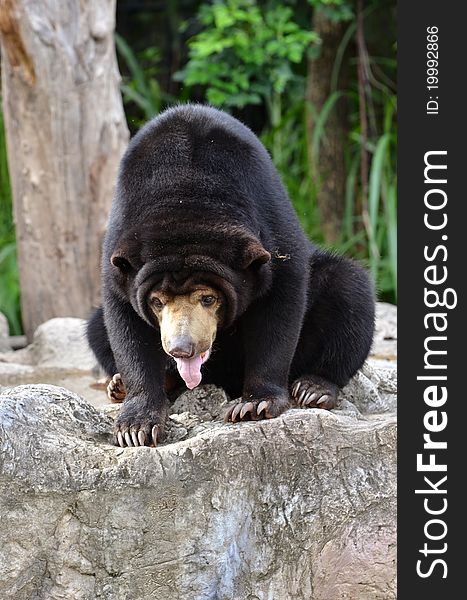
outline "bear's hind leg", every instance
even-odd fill
[[[111,348],[106,327],[104,321],[103,310],[100,306],[93,314],[87,323],[86,333],[87,341],[99,364],[108,376],[111,377],[117,372],[114,355]]]
[[[322,408],[330,410],[335,407],[339,391],[362,366],[370,350],[374,328],[374,293],[369,277],[363,269],[353,261],[319,250],[312,257],[308,307],[292,365],[289,381],[292,399],[295,404],[303,408]]]

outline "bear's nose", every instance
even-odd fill
[[[170,355],[176,358],[189,358],[193,357],[194,353],[194,345],[191,339],[187,336],[178,336],[171,339],[168,350]]]

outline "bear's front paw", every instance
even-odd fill
[[[278,416],[289,408],[289,399],[285,396],[274,396],[272,397],[267,397],[256,400],[242,401],[237,403],[229,409],[225,416],[225,421],[236,423],[241,421],[245,421],[266,419],[270,419]]]
[[[304,376],[295,381],[291,389],[291,394],[294,401],[298,407],[305,408],[320,408],[330,410],[336,407],[339,389],[338,386],[320,377],[311,375],[312,376]]]
[[[155,409],[152,407],[148,407],[148,403],[143,400],[136,398],[127,399],[115,423],[114,432],[114,437],[115,443],[121,447],[157,446],[158,443],[164,439],[165,426],[167,415],[166,409]]]

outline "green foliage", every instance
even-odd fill
[[[349,21],[354,17],[353,7],[354,9],[354,2],[347,0],[308,0],[309,3],[314,9],[319,10],[330,20],[334,22]]]
[[[197,17],[203,29],[189,41],[189,59],[185,68],[176,75],[187,87],[202,86],[206,87],[206,98],[211,104],[225,108],[242,108],[248,105],[266,104],[272,126],[279,125],[281,114],[280,99],[285,92],[292,93],[291,86],[302,83],[292,67],[301,62],[307,47],[318,39],[315,33],[301,28],[293,19],[292,9],[279,3],[271,3],[262,9],[255,0],[218,0],[211,4],[203,4]]]
[[[397,188],[395,159],[396,151],[396,136],[393,126],[382,133],[375,145],[371,148],[373,156],[371,166],[369,181],[368,206],[368,225],[367,230],[370,266],[375,279],[379,284],[380,290],[385,294],[394,293],[394,300],[397,295],[397,207],[396,198]],[[392,110],[389,100],[385,110]]]
[[[374,107],[378,109],[378,124],[381,132],[368,140],[365,148],[370,157],[370,164],[367,201],[363,198],[364,204],[362,208],[355,209],[362,201],[362,189],[359,170],[364,147],[359,128],[357,121],[350,134],[347,159],[348,161],[346,195],[346,211],[344,220],[342,249],[367,262],[377,284],[380,297],[387,301],[396,302],[397,298],[397,177],[396,173],[397,139],[397,127],[395,119],[396,98],[394,93],[379,98],[381,105]],[[359,110],[355,94],[354,98],[355,110]],[[378,94],[374,94],[374,99],[378,100]]]
[[[20,308],[20,300],[18,271],[16,257],[16,244],[14,241],[4,244],[3,239],[0,243],[0,279],[1,283],[0,292],[0,312],[4,313],[8,321],[11,335],[20,335],[22,332]]]
[[[12,201],[10,183],[8,171],[3,115],[0,104],[0,312],[4,313],[8,320],[11,335],[19,335],[22,331],[21,324],[19,294],[19,281],[16,257],[16,249],[15,234],[12,213]]]
[[[311,139],[312,155],[316,163],[318,162],[321,143],[324,137],[325,137],[326,123],[330,113],[334,110],[337,102],[343,95],[343,93],[339,91],[335,91],[329,96],[324,104],[320,113],[314,115],[315,126],[312,141]],[[314,110],[312,106],[307,107],[310,111]]]
[[[397,188],[396,165],[397,142],[396,98],[394,81],[396,74],[395,50],[391,56],[382,57],[367,55],[369,81],[365,92],[368,116],[368,139],[363,141],[360,129],[360,99],[355,69],[347,89],[338,91],[337,84],[345,53],[356,34],[356,21],[352,14],[345,15],[345,5],[352,9],[352,4],[344,0],[337,2],[329,0],[308,0],[318,10],[334,10],[337,6],[343,19],[337,16],[334,20],[348,20],[348,15],[352,17],[337,49],[331,82],[331,93],[320,114],[312,114],[315,123],[314,137],[311,141],[313,157],[317,160],[321,143],[326,135],[327,119],[337,100],[345,95],[350,113],[350,129],[346,152],[347,175],[345,211],[341,240],[337,247],[338,251],[348,254],[366,263],[372,272],[381,299],[392,302],[397,301]],[[369,172],[367,196],[365,196],[362,184],[360,167],[364,150],[369,156]],[[385,10],[390,5],[379,0],[373,0],[365,9],[362,16],[366,21],[375,13]],[[356,67],[357,59],[351,59],[351,67]],[[328,11],[327,16],[333,19]],[[312,111],[314,107],[306,107]]]
[[[308,236],[319,242],[323,241],[319,225],[319,214],[316,199],[316,188],[310,173],[308,159],[308,145],[306,123],[305,103],[303,96],[298,98],[282,116],[280,123],[275,127],[268,127],[261,136],[261,140],[272,155],[276,144],[274,161],[277,169],[293,203],[300,221]],[[280,145],[276,147],[279,139]]]
[[[133,51],[128,44],[121,36],[116,33],[115,38],[116,45],[119,55],[124,62],[130,74],[129,80],[122,83],[121,88],[125,103],[133,103],[137,106],[141,113],[141,120],[136,124],[140,126],[160,112],[164,103],[168,98],[161,89],[157,79],[158,70],[157,66],[161,58],[158,50],[154,47],[150,47],[137,55]]]
[[[307,51],[311,46],[319,43],[319,37],[313,32],[303,28],[295,21],[293,9],[279,2],[260,3],[253,0],[218,0],[213,3],[202,4],[197,18],[202,28],[189,42],[189,59],[184,69],[177,74],[176,78],[189,88],[203,86],[208,102],[225,110],[240,109],[253,105],[263,105],[267,112],[267,124],[260,137],[269,151],[295,206],[305,230],[311,235],[317,232],[319,220],[316,204],[316,190],[309,172],[307,157],[307,142],[304,103],[305,83],[302,66]]]

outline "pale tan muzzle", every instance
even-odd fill
[[[171,295],[155,290],[150,294],[150,306],[159,321],[162,345],[165,352],[175,358],[191,358],[207,352],[211,347],[216,335],[218,324],[218,315],[221,302],[218,292],[209,287],[203,287],[186,294]]]

